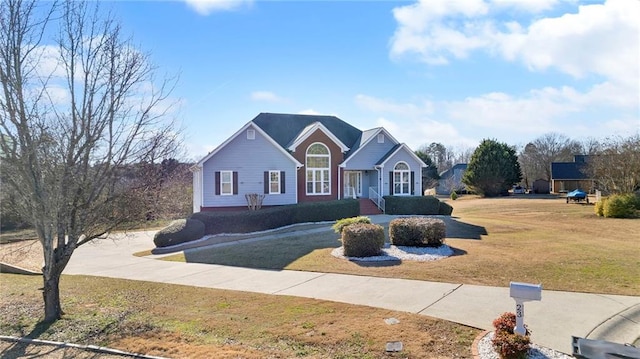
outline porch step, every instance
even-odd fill
[[[382,214],[382,211],[376,206],[374,202],[369,199],[365,198],[361,198],[360,200],[359,198],[360,210],[360,214],[363,215],[371,215]]]

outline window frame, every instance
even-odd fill
[[[306,169],[305,174],[305,189],[306,195],[312,196],[327,195],[331,195],[332,190],[331,187],[331,151],[324,143],[316,142],[309,145],[305,153],[305,165]],[[310,161],[310,159],[326,159],[327,167],[313,167],[308,164],[311,162],[318,162],[316,161]],[[321,146],[326,150],[326,154],[321,154],[309,153],[312,148],[317,145]],[[311,186],[311,192],[310,189],[310,184]]]
[[[407,163],[403,161],[399,161],[394,165],[393,174],[393,183],[392,187],[394,196],[406,196],[411,195],[411,172],[410,167]],[[406,169],[398,169],[398,166],[402,165],[406,166]],[[399,186],[400,191],[397,191],[397,186]],[[406,192],[404,191],[406,185]],[[406,181],[404,180],[406,176]]]
[[[281,188],[281,171],[277,170],[270,170],[268,175],[269,181],[269,193],[267,194],[280,194],[282,193]],[[277,181],[273,181],[273,177],[274,173],[277,177]],[[274,185],[276,185],[277,191],[274,191],[273,188]]]
[[[220,171],[220,195],[223,196],[230,196],[234,194],[234,178],[233,171],[225,170],[224,171]],[[224,189],[225,184],[229,184],[229,190],[227,193]],[[229,174],[229,180],[228,182],[224,180],[225,174]]]

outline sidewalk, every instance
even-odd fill
[[[515,302],[509,296],[509,288],[444,283],[312,272],[263,270],[228,266],[161,261],[150,257],[136,257],[130,254],[153,248],[153,232],[137,232],[117,240],[103,240],[85,245],[76,250],[64,273],[89,275],[187,285],[212,288],[304,297],[376,307],[420,314],[443,319],[482,329],[491,330],[491,322],[503,312],[510,311],[515,312]],[[620,343],[632,343],[640,337],[640,297],[551,291],[543,290],[541,302],[525,302],[525,322],[532,331],[532,341],[537,344],[571,354],[571,336],[599,339]]]

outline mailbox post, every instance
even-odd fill
[[[516,305],[516,327],[514,328],[514,332],[522,335],[526,335],[526,330],[524,326],[524,301],[541,301],[541,295],[542,285],[538,283],[538,285],[526,283],[510,282],[510,297],[514,298]]]

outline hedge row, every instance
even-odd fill
[[[189,218],[198,220],[204,223],[206,235],[225,233],[247,233],[268,230],[298,223],[331,221],[343,218],[352,217],[359,215],[359,202],[353,198],[333,201],[319,202],[313,202],[265,208],[257,211],[207,212],[200,212],[192,214]]]
[[[451,215],[453,208],[448,204],[439,200],[434,196],[412,196],[408,197],[394,196],[385,196],[385,213],[391,215]]]
[[[192,219],[181,219],[174,221],[166,227],[156,233],[154,237],[154,244],[158,247],[165,247],[196,240],[203,237],[205,228],[204,224],[200,221]]]

